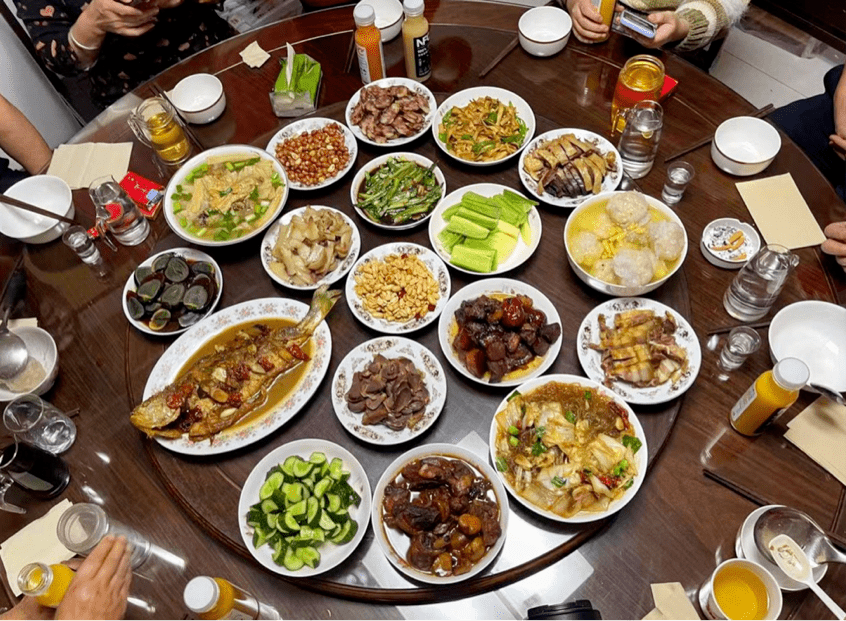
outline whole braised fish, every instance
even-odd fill
[[[175,381],[137,406],[130,416],[131,423],[149,436],[180,437],[187,432],[191,440],[206,439],[233,425],[265,402],[267,391],[277,377],[309,360],[302,347],[340,297],[340,291],[329,291],[324,284],[315,293],[308,313],[297,325],[273,329],[259,323],[240,330],[233,340],[217,347],[217,351],[200,359]]]

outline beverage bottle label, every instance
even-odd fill
[[[422,36],[413,39],[414,58],[416,77],[421,78],[430,74],[431,70],[431,62],[429,42],[429,34],[428,32]]]
[[[372,81],[367,56],[367,52],[366,47],[356,44],[356,49],[360,71],[361,79],[364,84],[368,84]]]
[[[736,423],[748,407],[757,397],[757,393],[754,382],[753,384],[741,397],[733,407],[731,411],[731,420]]]
[[[234,607],[229,613],[221,618],[227,620],[246,620],[260,618],[262,617],[255,617],[239,610]]]

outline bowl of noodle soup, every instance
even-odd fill
[[[447,98],[437,110],[431,127],[436,143],[449,157],[472,166],[492,166],[515,158],[532,139],[536,129],[536,119],[531,107],[524,99],[507,90],[494,87],[474,87],[459,92]]]

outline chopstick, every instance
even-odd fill
[[[42,216],[54,219],[74,225],[78,224],[77,221],[62,215],[57,214],[20,200],[8,196],[4,194],[0,194],[0,202],[25,210],[35,213]]]
[[[172,108],[182,123],[182,127],[188,138],[201,151],[205,150],[205,148],[181,112],[173,103],[168,96],[165,91],[154,82],[150,82],[151,87],[156,94],[164,99]]]
[[[760,506],[774,504],[765,500],[750,490],[741,485],[727,479],[721,475],[707,468],[703,468],[703,475],[708,478],[752,502]]]
[[[701,140],[681,151],[664,158],[664,163],[665,163],[687,154],[709,143],[713,140],[713,135]],[[774,108],[773,104],[769,104],[761,108],[748,115],[756,118],[760,118],[770,113]]]
[[[739,326],[731,325],[733,326],[722,326],[708,331],[706,334],[708,336],[730,332],[734,328]],[[761,329],[769,327],[771,320],[767,320],[748,324],[742,324],[746,327],[754,329]]]
[[[490,64],[479,73],[479,78],[483,78],[501,62],[509,53],[515,49],[519,41],[519,36],[515,36],[505,48],[492,60]]]

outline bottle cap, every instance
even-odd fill
[[[422,14],[424,10],[424,0],[405,0],[404,5],[404,11],[407,16],[412,17],[417,16]]]
[[[776,364],[773,370],[773,376],[775,381],[782,387],[788,390],[798,390],[805,386],[809,380],[810,374],[808,367],[804,362],[796,358],[784,358]]]
[[[359,2],[354,9],[354,19],[356,26],[362,27],[371,25],[375,23],[375,12],[372,6],[365,3]]]
[[[217,583],[213,578],[206,576],[197,576],[188,582],[184,590],[183,596],[185,605],[193,612],[198,613],[204,613],[210,611],[216,604],[220,595],[220,589]]]

